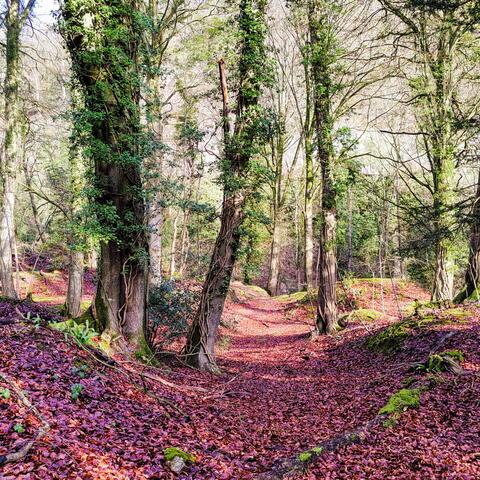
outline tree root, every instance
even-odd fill
[[[0,465],[21,460],[29,453],[35,443],[45,436],[50,429],[50,425],[39,411],[29,400],[13,380],[3,373],[0,372],[0,380],[8,384],[16,394],[21,402],[34,414],[41,424],[33,438],[23,445],[19,450],[0,456]]]

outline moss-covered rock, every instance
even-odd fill
[[[174,447],[168,447],[163,450],[163,453],[166,461],[171,461],[175,458],[178,457],[182,459],[187,462],[196,462],[196,460],[195,456],[178,448]]]

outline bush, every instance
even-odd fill
[[[168,344],[177,338],[181,337],[187,333],[188,326],[192,319],[199,299],[199,292],[177,281],[162,280],[162,282],[150,288],[148,305],[149,321],[148,338],[150,343],[154,348],[164,344]]]

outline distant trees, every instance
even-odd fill
[[[431,235],[435,246],[435,270],[432,289],[432,299],[437,300],[451,299],[453,294],[453,282],[455,267],[455,232],[456,173],[465,143],[472,134],[471,128],[472,120],[479,114],[478,97],[471,88],[477,77],[472,71],[477,64],[472,54],[479,47],[474,32],[480,23],[479,4],[475,0],[469,2],[420,0],[413,2],[402,2],[391,0],[379,0],[382,6],[396,21],[388,25],[389,33],[395,37],[393,44],[394,54],[401,60],[403,76],[408,83],[411,93],[409,103],[413,105],[417,122],[417,131],[411,133],[420,137],[419,148],[424,154],[424,174],[409,173],[410,179],[428,191],[431,197],[430,213],[431,223]]]
[[[4,21],[6,36],[5,52],[6,66],[4,83],[5,105],[4,109],[5,123],[5,133],[0,172],[1,199],[0,222],[0,279],[3,295],[15,298],[17,297],[12,266],[13,253],[16,252],[15,225],[15,219],[14,215],[17,185],[17,176],[21,163],[22,139],[22,132],[23,128],[21,100],[19,96],[19,89],[21,78],[21,34],[35,4],[35,0],[29,0],[26,4],[20,0],[7,0]],[[17,264],[18,259],[15,253]]]

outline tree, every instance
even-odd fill
[[[19,94],[19,85],[21,73],[21,34],[35,4],[35,0],[30,0],[25,4],[20,0],[7,0],[4,22],[6,31],[6,71],[4,83],[5,99],[5,117],[6,129],[0,173],[1,199],[0,222],[0,279],[3,295],[16,298],[17,293],[15,288],[12,265],[12,254],[15,250],[15,222],[14,217],[17,174],[21,162],[22,118]]]
[[[235,123],[232,129],[225,71],[223,60],[219,62],[219,67],[223,100],[224,156],[221,166],[222,174],[221,180],[224,188],[220,231],[217,237],[200,299],[200,304],[191,327],[187,335],[187,341],[183,351],[188,364],[200,369],[215,372],[219,371],[214,354],[215,340],[238,251],[240,246],[242,226],[247,195],[253,195],[255,190],[255,175],[250,175],[255,166],[254,157],[258,150],[258,145],[265,141],[265,132],[269,130],[268,121],[259,103],[264,86],[270,82],[271,78],[268,58],[265,46],[266,29],[264,19],[265,0],[241,0],[239,5],[238,24],[239,38],[238,61],[238,82],[235,112]]]
[[[312,74],[313,102],[313,112],[315,121],[316,145],[321,178],[321,225],[318,282],[318,301],[315,334],[332,333],[336,329],[338,313],[336,295],[337,268],[336,257],[336,194],[334,182],[334,161],[333,134],[334,120],[332,114],[332,98],[336,87],[332,77],[332,67],[337,62],[338,56],[337,48],[333,25],[329,21],[329,8],[324,1],[312,0],[308,4],[308,17],[310,49],[309,61]]]
[[[435,271],[432,289],[432,300],[452,299],[453,285],[455,243],[454,239],[455,175],[458,164],[456,156],[467,136],[471,135],[467,128],[479,110],[477,98],[471,99],[467,89],[460,95],[460,87],[472,81],[471,70],[474,66],[469,59],[471,50],[478,42],[472,33],[480,22],[478,1],[461,2],[455,1],[418,0],[411,2],[380,0],[382,7],[398,21],[393,28],[395,54],[400,58],[406,58],[408,65],[403,71],[412,93],[410,103],[414,104],[420,139],[427,163],[424,168],[431,178],[425,182],[425,176],[411,175],[417,183],[429,190],[432,200],[431,209],[432,235],[435,247]],[[463,95],[462,103],[458,100]]]
[[[148,274],[148,247],[143,188],[142,187],[142,160],[151,153],[148,138],[142,131],[140,114],[142,18],[136,0],[104,0],[86,3],[79,0],[66,0],[62,8],[61,30],[71,56],[74,75],[82,89],[84,107],[77,112],[76,135],[85,154],[92,163],[90,194],[97,231],[102,239],[97,288],[93,308],[98,328],[111,335],[122,335],[137,348],[145,346],[146,307]]]
[[[471,217],[470,246],[469,244],[470,249],[467,269],[465,275],[465,287],[459,292],[455,298],[455,303],[460,303],[470,298],[479,299],[480,267],[480,174],[478,175],[476,195],[474,199]]]

